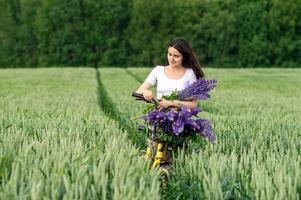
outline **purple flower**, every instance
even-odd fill
[[[178,136],[184,129],[185,121],[184,122],[183,118],[178,118],[172,125],[174,135]]]
[[[178,136],[183,133],[186,137],[188,132],[190,133],[188,135],[197,133],[213,142],[217,141],[216,140],[216,136],[214,135],[210,121],[206,119],[193,119],[192,116],[193,116],[201,111],[200,109],[190,109],[185,107],[181,107],[178,111],[174,109],[166,110],[161,110],[155,109],[149,112],[145,116],[141,117],[146,121],[151,124],[157,124],[165,134],[172,134]],[[185,132],[183,131],[188,130]]]
[[[181,100],[204,100],[210,97],[209,92],[211,90],[216,86],[217,82],[216,80],[211,80],[199,79],[193,83],[178,93],[178,99]]]
[[[188,118],[192,116],[191,111],[189,108],[185,107],[181,107],[181,109],[179,113],[179,117],[184,118]]]
[[[178,116],[178,112],[176,111],[174,110],[176,109],[172,109],[170,110],[166,113],[167,117],[168,120],[171,121],[175,121],[176,120]]]
[[[155,109],[153,110],[152,110],[149,112],[144,116],[142,118],[148,121],[152,121],[156,119],[157,115],[159,114],[159,110]]]
[[[160,121],[165,119],[166,113],[165,112],[161,112],[159,111],[158,115],[157,113],[156,119],[160,120]]]
[[[191,114],[194,115],[195,115],[202,111],[201,108],[197,108],[199,107],[191,109]]]
[[[194,130],[198,127],[198,125],[195,120],[188,118],[190,119],[186,119],[186,121],[185,125],[187,125]]]
[[[198,126],[197,132],[199,133],[210,140],[211,142],[215,142],[216,141],[216,137],[214,133],[213,132],[212,128],[211,123],[209,120],[205,119],[196,119],[196,123],[197,123],[199,127]]]

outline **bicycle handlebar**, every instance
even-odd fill
[[[154,98],[153,98],[150,100],[145,99],[143,95],[135,92],[134,93],[133,91],[132,96],[136,98],[136,100],[142,100],[148,103],[152,103],[156,105],[157,106],[158,105],[158,101]]]

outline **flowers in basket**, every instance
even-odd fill
[[[200,135],[214,143],[216,141],[216,137],[212,129],[211,122],[207,119],[198,118],[197,114],[201,112],[201,108],[197,108],[191,109],[186,107],[158,109],[153,106],[146,114],[141,117],[147,124],[156,125],[157,129],[157,136],[166,140],[174,140],[178,138],[184,138],[193,136]],[[216,86],[217,82],[216,80],[211,80],[199,79],[181,91],[175,91],[170,95],[161,97],[168,100],[179,100],[183,101],[200,100],[204,100],[210,98],[209,92]]]

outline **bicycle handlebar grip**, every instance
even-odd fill
[[[133,91],[132,96],[137,98],[144,99],[144,96],[141,94],[134,92]]]
[[[148,103],[152,103],[156,105],[157,106],[158,105],[158,101],[154,98],[150,100],[145,99],[143,95],[135,92],[134,93],[133,91],[132,96],[136,98],[136,100],[143,100],[147,102]]]
[[[132,96],[136,98],[136,100],[143,100],[147,102],[148,103],[154,103],[152,101],[145,99],[143,95],[135,92],[134,93],[133,91]]]

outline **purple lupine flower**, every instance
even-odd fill
[[[170,121],[175,121],[176,120],[178,116],[178,112],[176,111],[174,110],[176,109],[172,109],[168,111],[167,114],[167,119]]]
[[[191,109],[191,113],[192,115],[196,115],[203,110],[200,109],[202,108],[197,108],[199,107]]]
[[[167,110],[162,110],[162,111],[155,109],[151,111],[144,116],[142,118],[149,123],[153,124],[157,124],[165,134],[172,134],[178,136],[182,134],[187,129],[186,133],[193,134],[198,133],[212,142],[216,142],[216,136],[214,135],[210,121],[206,119],[193,119],[192,116],[200,111],[200,109],[190,109],[185,107],[181,107],[177,112],[175,109]]]
[[[196,119],[196,123],[200,126],[199,127],[197,131],[205,137],[208,138],[211,142],[215,142],[216,141],[216,137],[214,133],[213,132],[212,128],[211,123],[209,120],[205,119]]]
[[[186,123],[184,124],[189,126],[188,127],[192,128],[190,129],[197,130],[195,129],[199,126],[198,125],[194,119],[188,118],[187,120],[186,118]]]
[[[177,120],[172,124],[174,133],[176,135],[178,135],[184,131],[185,124],[193,129],[195,129],[195,125],[196,127],[197,125],[195,121],[196,120],[191,119],[191,116],[199,110],[195,110],[193,114],[191,111],[191,109],[184,107],[182,107],[179,112],[179,114]]]
[[[211,80],[199,79],[193,83],[178,93],[178,99],[181,100],[204,100],[210,97],[209,92],[211,90],[216,86],[217,82],[216,80]]]
[[[151,121],[155,120],[157,116],[160,111],[156,109],[149,111],[146,115],[142,117],[142,118],[146,120]]]
[[[174,135],[179,136],[179,134],[184,130],[185,120],[184,122],[183,118],[178,118],[172,125]]]
[[[166,113],[165,112],[161,112],[159,111],[158,115],[157,113],[156,119],[160,120],[160,121],[165,119]]]
[[[179,114],[179,116],[183,116],[187,118],[191,117],[199,113],[200,111],[201,113],[201,109],[199,108],[195,108],[191,109],[186,107],[181,107]]]
[[[190,111],[189,109],[186,109],[182,107],[179,111],[178,119],[179,118],[187,118],[191,116]]]

